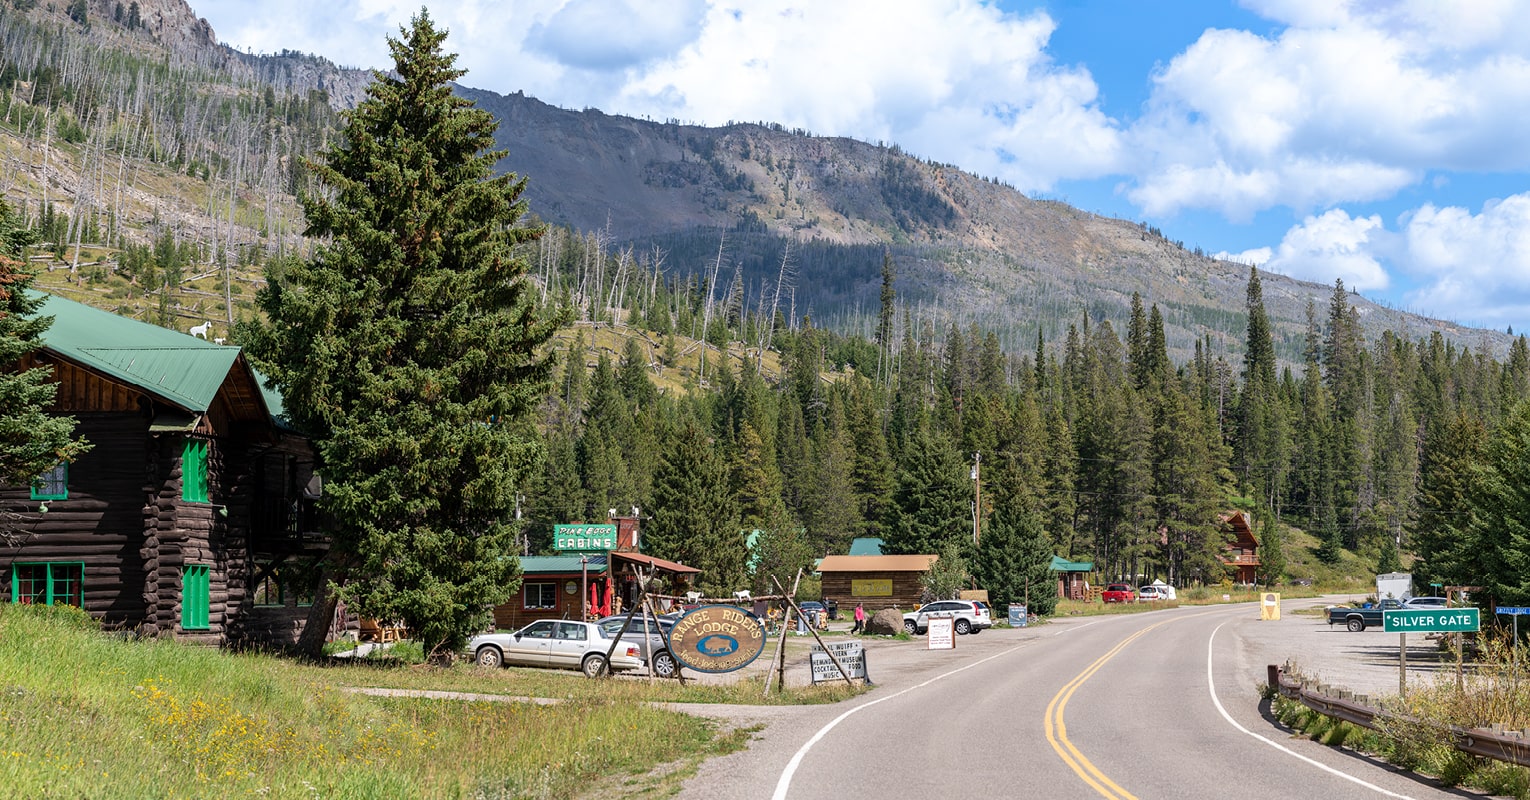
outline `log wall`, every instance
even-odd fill
[[[837,603],[841,615],[854,608],[858,602],[862,604],[868,615],[884,608],[895,608],[905,611],[916,610],[921,604],[920,600],[924,592],[921,579],[925,573],[921,571],[902,572],[823,572],[821,578],[822,595],[825,601],[832,599]],[[852,591],[852,580],[890,580],[892,588],[891,596],[855,596]]]

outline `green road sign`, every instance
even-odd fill
[[[1479,610],[1475,608],[1459,608],[1455,609],[1422,609],[1388,610],[1383,613],[1384,632],[1410,633],[1441,632],[1474,632],[1480,630]]]

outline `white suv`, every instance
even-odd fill
[[[912,635],[924,634],[928,627],[928,621],[931,616],[953,617],[955,634],[977,633],[992,626],[991,616],[987,606],[981,602],[964,600],[944,600],[927,604],[916,611],[904,614],[904,631]]]

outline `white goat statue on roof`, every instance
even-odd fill
[[[202,338],[206,340],[213,324],[209,321],[198,325],[189,327],[188,331],[191,336]]]

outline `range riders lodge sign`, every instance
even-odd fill
[[[681,617],[674,625],[669,635],[669,650],[685,666],[703,673],[722,673],[740,669],[755,660],[765,650],[766,632],[762,621],[736,607],[724,605],[698,607]]]

